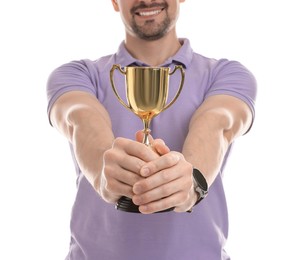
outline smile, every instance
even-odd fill
[[[136,14],[140,16],[151,16],[156,15],[162,12],[164,9],[161,9],[159,10],[146,11],[138,12]]]

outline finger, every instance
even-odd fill
[[[115,179],[113,179],[107,182],[106,183],[105,189],[109,192],[113,194],[119,196],[117,197],[125,196],[131,198],[132,198],[134,194],[133,193],[132,188],[131,186],[121,182]]]
[[[133,195],[132,186],[133,188],[133,181],[138,181],[141,177],[133,173],[124,170],[119,167],[113,167],[105,166],[103,170],[104,173],[101,182],[102,185],[104,190],[109,194],[114,194],[111,196],[117,196],[119,197],[123,195],[130,197],[134,196]]]
[[[144,193],[142,193],[134,195],[133,199],[135,203],[135,204],[140,205],[147,204],[154,201],[163,199],[163,198],[171,196],[173,194],[178,192],[182,190],[181,180],[177,178],[177,180],[172,181],[159,186]],[[133,187],[133,193],[135,191]]]
[[[149,136],[150,144],[150,148],[157,153],[157,154],[162,155],[166,153],[170,152],[170,149],[167,147],[162,139],[153,139],[153,138],[150,134]],[[144,133],[141,130],[136,133],[136,139],[138,142],[142,142],[143,140]]]
[[[174,209],[175,212],[186,212],[192,208],[195,204],[198,198],[198,196],[193,188],[192,190],[189,194],[188,198],[184,203],[177,205]]]
[[[104,158],[103,156],[104,163],[103,163],[106,168],[105,171],[110,174],[111,177],[113,172],[121,172],[122,169],[129,171],[139,174],[140,170],[142,167],[146,162],[142,160],[137,157],[129,155],[125,150],[119,149],[114,148],[109,150],[104,153]]]
[[[136,141],[142,143],[143,143],[143,140],[144,134],[142,130],[140,130],[136,133],[135,137],[136,135]],[[149,141],[150,145],[147,147],[149,148],[153,151],[158,154],[160,154],[160,153],[156,151],[156,150],[152,145],[152,144],[154,141],[153,137],[150,134],[149,136]]]
[[[137,131],[135,135],[136,141],[140,142],[141,143],[142,143],[144,135],[144,134],[143,130],[138,130],[140,131]],[[149,140],[150,144],[152,143],[153,139],[153,138],[150,134],[149,136]]]
[[[132,187],[134,184],[142,180],[144,178],[142,177],[136,173],[129,171],[120,167],[114,167],[106,166],[104,169],[104,175],[107,181],[110,180],[114,179],[118,181],[119,182],[126,184]]]
[[[176,179],[180,178],[180,176],[177,171],[173,171],[172,169],[166,169],[152,175],[137,182],[133,185],[133,192],[137,195],[143,194],[158,187],[166,184],[175,180]]]
[[[156,159],[158,157],[156,153],[155,153],[145,145],[141,143],[131,140],[123,138],[117,138],[114,142],[113,147],[122,151],[128,155],[133,156],[142,160],[146,162]]]
[[[151,145],[154,150],[160,155],[163,155],[169,152],[170,152],[170,150],[168,146],[166,146],[165,142],[161,139],[156,139],[152,141]]]
[[[143,165],[140,170],[140,174],[144,177],[148,177],[164,169],[170,168],[178,163],[180,159],[179,155],[177,153],[171,152],[173,153],[168,153],[154,160]]]
[[[139,207],[140,212],[144,214],[150,214],[172,208],[183,200],[184,196],[182,192],[178,192],[178,193],[173,194],[170,196],[147,204],[141,205]]]

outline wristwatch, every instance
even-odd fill
[[[198,198],[194,206],[198,204],[201,200],[207,196],[208,192],[208,185],[206,180],[204,176],[198,169],[194,168],[193,168],[194,186],[195,191],[198,195]]]

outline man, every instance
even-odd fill
[[[95,61],[85,60],[71,62],[56,69],[49,78],[47,91],[49,103],[48,112],[52,125],[67,137],[72,149],[78,177],[78,189],[71,219],[71,244],[67,259],[112,260],[202,259],[211,260],[230,259],[224,249],[228,231],[227,209],[222,181],[222,173],[234,140],[249,131],[254,117],[254,102],[256,94],[256,82],[250,72],[239,63],[234,61],[209,59],[193,52],[188,40],[178,38],[176,34],[176,22],[179,15],[180,4],[185,0],[111,0],[115,11],[120,12],[126,33],[126,39],[120,46],[116,54],[103,57]],[[142,136],[140,119],[122,106],[117,100],[111,88],[109,75],[113,64],[119,64],[123,67],[132,66],[142,66],[173,67],[179,64],[184,67],[186,77],[183,89],[179,97],[173,105],[154,119],[151,126],[152,132],[151,149],[141,143]],[[130,198],[139,208],[140,213],[132,213],[116,210],[114,206],[122,196]],[[181,73],[175,73],[170,80],[170,97],[176,93]],[[125,88],[121,86],[118,91],[121,96],[125,96]],[[119,83],[123,76],[118,73],[114,78]],[[173,207],[173,211],[156,213],[169,209]]]

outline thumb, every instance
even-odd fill
[[[144,135],[143,130],[140,130],[136,132],[135,137],[136,141],[140,142],[144,141],[143,140]],[[149,140],[151,144],[153,140],[153,137],[150,135],[149,136]]]
[[[153,150],[154,149],[159,155],[163,155],[171,151],[170,150],[169,148],[162,139],[157,139],[153,140],[151,144]]]

